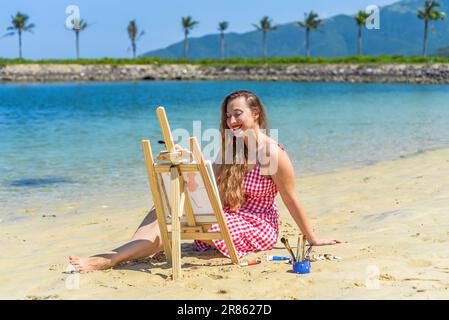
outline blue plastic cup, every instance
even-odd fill
[[[308,260],[303,261],[305,262],[294,262],[293,265],[293,272],[295,273],[302,274],[306,274],[310,273],[310,261]]]

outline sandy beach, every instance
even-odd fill
[[[339,238],[345,242],[341,245],[314,248],[316,253],[329,253],[340,256],[341,260],[312,262],[312,273],[300,276],[290,272],[291,266],[281,262],[270,262],[265,259],[267,254],[287,255],[280,240],[273,250],[252,255],[243,259],[262,258],[262,263],[254,266],[242,267],[231,265],[230,261],[212,252],[194,253],[189,243],[183,244],[183,280],[176,282],[170,280],[171,269],[163,260],[151,258],[121,265],[111,270],[77,274],[67,274],[68,267],[67,258],[70,254],[85,256],[114,248],[128,241],[146,213],[148,207],[130,208],[124,211],[120,206],[94,207],[87,213],[63,215],[65,208],[48,206],[56,216],[34,218],[20,222],[0,224],[0,247],[1,257],[0,280],[0,298],[5,299],[409,299],[449,299],[449,149],[429,151],[409,158],[381,162],[363,168],[347,169],[325,174],[297,178],[297,193],[305,208],[318,235]],[[291,244],[296,245],[297,230],[280,197],[277,201],[281,211],[280,234],[289,238]]]

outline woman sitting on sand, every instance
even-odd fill
[[[213,166],[228,227],[239,258],[253,252],[271,249],[277,243],[279,215],[275,199],[278,191],[294,220],[310,244],[317,246],[338,244],[339,240],[318,238],[313,232],[303,208],[296,196],[294,188],[294,170],[288,155],[282,147],[262,131],[268,126],[264,108],[257,96],[249,91],[239,90],[228,95],[224,100],[221,107],[221,118],[222,150],[226,150],[227,140],[232,142],[231,164],[221,164],[216,161]],[[99,270],[111,268],[120,263],[150,256],[163,251],[163,247],[155,211],[151,210],[135,233],[130,242],[109,252],[85,258],[70,256],[69,261],[79,271]],[[216,248],[225,256],[230,257],[223,239],[208,241],[194,241],[194,249],[201,250]],[[251,146],[256,146],[258,152],[269,155],[269,162],[262,164],[260,160],[251,161]],[[235,151],[238,137],[243,138],[243,152]],[[226,132],[231,130],[233,138],[225,140]],[[214,225],[208,230],[217,231],[219,225]]]

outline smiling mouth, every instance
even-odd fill
[[[231,130],[236,131],[234,130],[238,130],[242,128],[242,125],[235,125],[237,126],[233,126],[232,125]]]

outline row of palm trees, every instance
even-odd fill
[[[429,25],[432,21],[443,20],[447,14],[437,9],[440,5],[437,1],[425,0],[424,7],[417,10],[418,18],[424,21],[424,26],[423,57],[427,54],[428,31]],[[19,41],[19,57],[22,58],[22,34],[25,32],[32,32],[36,25],[28,22],[29,16],[20,12],[11,17],[11,26],[8,27],[5,36],[11,36],[17,34]],[[304,21],[297,22],[297,25],[305,30],[305,49],[307,58],[311,56],[310,45],[310,33],[315,30],[318,30],[323,23],[318,14],[311,10],[309,13],[305,13]],[[273,31],[277,28],[269,17],[265,16],[260,20],[258,24],[252,24],[256,29],[262,33],[262,57],[267,58],[267,33]],[[130,48],[134,58],[136,58],[137,42],[146,32],[139,29],[135,20],[131,20],[127,27],[127,32],[131,42]],[[184,33],[184,57],[188,60],[189,42],[189,33],[200,23],[189,16],[181,18],[181,22]],[[357,51],[357,55],[362,55],[362,30],[366,23],[369,16],[365,11],[359,11],[354,17],[358,32]],[[76,42],[76,55],[78,60],[80,56],[79,45],[79,40],[80,32],[84,30],[88,27],[88,23],[82,19],[80,20],[75,19],[73,26]],[[227,21],[221,21],[218,25],[218,31],[220,31],[220,55],[223,60],[225,57],[225,32],[230,25]]]
[[[19,12],[16,15],[11,17],[11,25],[7,29],[8,33],[7,33],[2,37],[12,36],[17,34],[19,41],[19,58],[23,59],[22,48],[22,34],[26,32],[33,33],[33,29],[35,28],[35,24],[29,22],[29,16],[23,13]],[[141,31],[140,32],[135,19],[129,22],[127,28],[127,32],[131,42],[131,45],[129,49],[132,49],[133,57],[136,58],[137,44],[136,46],[137,41],[145,34],[144,30]],[[76,19],[76,17],[73,21],[73,30],[75,34],[76,52],[76,56],[78,60],[80,57],[79,40],[80,36],[80,32],[88,28],[89,24],[83,19]]]
[[[440,5],[437,1],[425,0],[423,8],[417,9],[418,17],[419,19],[424,20],[424,38],[422,55],[426,56],[427,52],[428,32],[428,26],[433,21],[444,20],[447,14],[437,9]],[[308,12],[310,13],[305,13],[304,21],[297,22],[298,26],[305,30],[305,49],[307,58],[311,56],[310,47],[310,32],[318,29],[323,24],[323,20],[319,19],[319,15],[313,11]],[[357,52],[358,56],[362,55],[362,28],[366,25],[369,14],[364,11],[359,11],[354,17],[358,31]],[[266,46],[266,36],[267,32],[275,30],[277,26],[273,26],[271,21],[268,17],[264,17],[260,22],[259,25],[254,25],[255,29],[262,31],[262,55],[265,59],[267,55]]]

